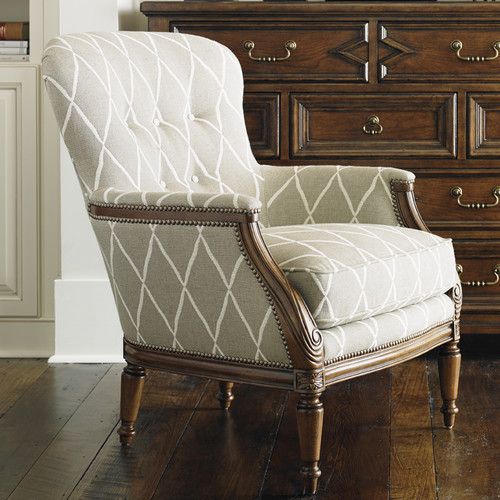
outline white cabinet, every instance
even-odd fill
[[[0,317],[17,317],[36,316],[38,312],[38,215],[37,184],[38,146],[37,141],[38,105],[38,68],[34,66],[20,66],[0,67]]]

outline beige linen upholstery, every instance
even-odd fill
[[[452,317],[444,290],[452,285],[453,256],[450,243],[430,235],[403,230],[391,190],[393,181],[412,182],[413,174],[396,169],[353,167],[260,167],[251,152],[242,110],[243,78],[237,58],[224,46],[200,37],[175,33],[116,32],[67,35],[48,42],[43,62],[43,77],[65,142],[70,153],[87,202],[114,207],[143,207],[166,210],[224,211],[261,214],[266,239],[273,254],[300,292],[323,330],[327,360],[410,336]],[[288,350],[268,293],[251,268],[235,223],[174,223],[166,221],[110,220],[93,214],[92,222],[108,271],[125,336],[132,343],[163,349],[275,366],[291,366]],[[353,236],[345,246],[337,244],[345,226],[331,223],[349,223]],[[330,224],[322,236],[328,242],[312,242],[321,223]],[[308,238],[312,256],[298,259]],[[393,226],[367,229],[355,223],[375,223]],[[290,241],[282,247],[277,242],[284,236]],[[304,224],[293,237],[294,224]],[[367,230],[376,235],[373,242],[366,236]],[[295,271],[286,262],[295,258]]]
[[[432,328],[450,322],[454,315],[454,303],[447,295],[441,295],[398,310],[328,329],[322,330],[325,352],[325,363],[329,364],[350,357],[354,354],[361,354],[381,348],[390,346],[426,333]]]
[[[260,364],[289,365],[289,361],[272,308],[263,289],[256,281],[241,250],[234,226],[218,227],[209,225],[135,224],[98,220],[91,220],[97,236],[112,283],[125,338],[134,343],[175,350],[203,353],[220,358],[241,358]]]
[[[259,199],[235,193],[231,194],[227,193],[183,192],[174,192],[122,191],[111,188],[97,190],[90,194],[88,200],[94,204],[101,205],[109,205],[122,206],[131,205],[136,206],[171,207],[179,206],[191,208],[218,209],[225,208],[240,212],[259,213],[262,205]]]
[[[298,224],[331,223],[373,223],[393,225],[399,225],[398,214],[393,200],[392,185],[395,181],[412,182],[415,178],[412,173],[394,168],[337,166],[307,166],[283,167],[263,166],[261,171],[264,178],[264,188],[269,224],[273,226]]]
[[[443,294],[453,286],[456,280],[452,242],[424,231],[384,225],[368,224],[306,224],[268,228],[263,230],[264,239],[272,255],[294,286],[304,298],[319,328],[324,329],[385,313]]]
[[[245,126],[242,106],[243,84],[241,69],[235,56],[225,47],[213,41],[192,35],[161,33],[116,32],[67,35],[48,42],[43,61],[44,79],[65,141],[85,192],[111,187],[119,190],[236,193],[261,199],[261,179],[260,168],[251,151]]]

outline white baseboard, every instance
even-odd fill
[[[93,363],[91,364],[99,363],[125,363],[124,359],[122,355],[115,356],[109,355],[82,356],[78,355],[54,355],[49,358],[48,363]]]
[[[112,292],[108,280],[59,279],[55,283],[55,344],[54,355],[49,358],[49,363],[86,363],[123,362],[122,353],[123,349],[122,332]]]

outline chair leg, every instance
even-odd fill
[[[300,449],[300,456],[302,464],[300,471],[303,478],[303,495],[312,495],[316,493],[319,478],[321,474],[319,466],[323,421],[323,405],[320,399],[320,394],[301,394],[297,407],[297,418]]]
[[[458,341],[454,340],[449,342],[443,346],[439,353],[438,365],[440,381],[440,386],[443,403],[441,410],[444,417],[444,425],[449,429],[453,428],[455,421],[455,417],[459,410],[456,405],[456,401],[458,394],[459,378],[461,359],[461,355],[458,346]]]
[[[142,392],[146,375],[144,368],[128,364],[123,370],[121,381],[121,405],[120,410],[121,426],[118,430],[121,444],[125,446],[130,445],[136,433],[135,426],[141,401]]]
[[[219,401],[221,409],[225,410],[229,410],[231,404],[234,399],[234,396],[232,390],[234,383],[230,382],[219,382],[219,391],[216,396]]]

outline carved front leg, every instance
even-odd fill
[[[451,429],[455,422],[455,417],[459,410],[456,405],[456,400],[458,396],[459,377],[461,360],[461,355],[458,346],[458,340],[454,340],[449,342],[440,350],[438,362],[441,392],[443,403],[441,410],[444,417],[444,423],[447,428]]]
[[[303,494],[308,495],[312,495],[316,493],[318,484],[318,480],[321,474],[319,465],[321,446],[324,408],[320,398],[325,388],[323,368],[316,370],[308,370],[302,371],[298,369],[295,373],[295,390],[300,393],[300,397],[297,407],[297,419],[300,449],[300,456],[302,464],[300,471],[303,478]]]
[[[129,445],[136,433],[135,429],[135,425],[137,418],[141,400],[142,392],[146,375],[144,368],[132,365],[127,365],[123,370],[121,382],[121,412],[120,410],[121,425],[118,431],[121,444],[125,446]]]
[[[297,418],[300,448],[300,455],[302,464],[300,471],[303,478],[303,495],[312,495],[316,493],[318,484],[318,480],[321,474],[319,466],[324,411],[322,402],[320,400],[320,394],[310,395],[302,394],[297,406]]]

